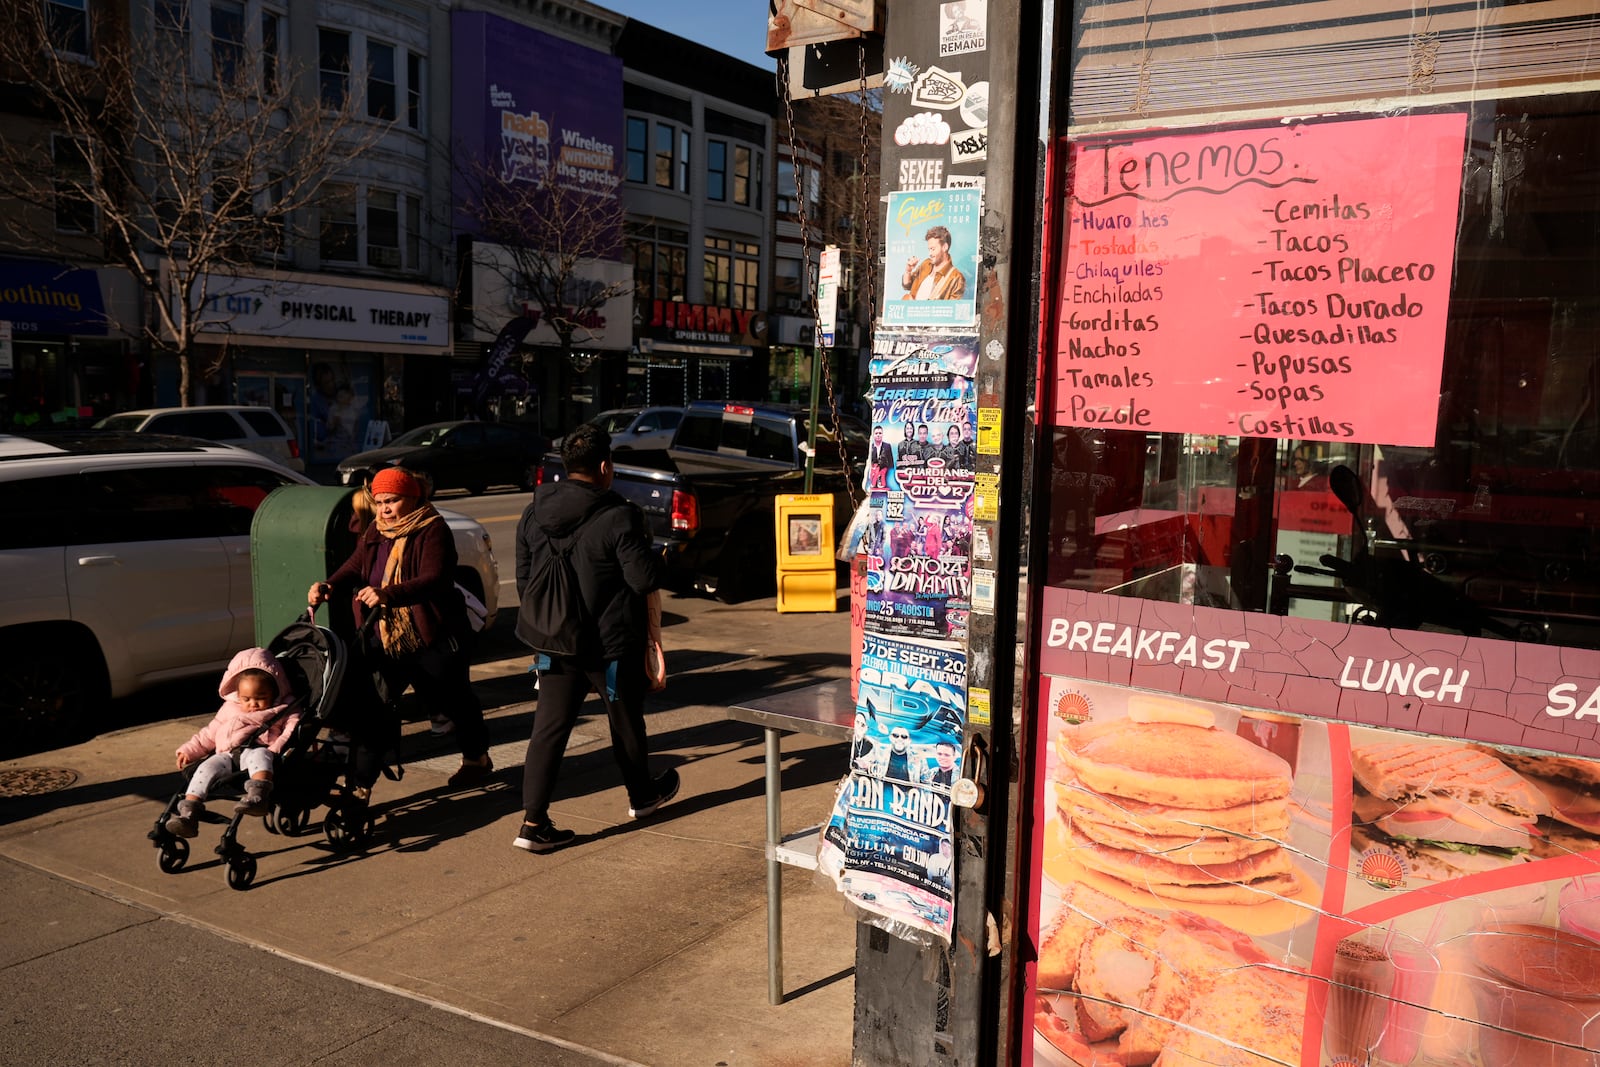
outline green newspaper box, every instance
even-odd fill
[[[310,584],[324,579],[350,556],[355,544],[355,534],[350,530],[352,489],[336,487],[289,485],[273,490],[256,510],[251,529],[252,574],[256,644],[262,646],[306,610],[306,595]],[[348,630],[350,605],[329,603],[325,609],[334,615],[330,623],[335,629]]]

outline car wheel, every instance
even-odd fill
[[[488,485],[482,481],[473,481],[466,484],[465,489],[468,494],[473,496],[482,495],[487,491]]]
[[[98,651],[91,643],[69,629],[0,638],[9,646],[0,669],[0,750],[37,751],[93,735],[99,713],[109,698],[109,688]]]

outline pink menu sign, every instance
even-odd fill
[[[1152,431],[1432,445],[1434,440],[1461,180],[1466,115],[1442,114],[1291,124],[1188,134],[1087,139],[1071,143],[1055,339],[1055,412],[1057,424]]]

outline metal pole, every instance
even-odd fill
[[[812,370],[809,409],[809,437],[806,461],[803,493],[810,494],[813,490],[813,484],[821,372],[824,354],[826,350],[814,344],[812,351]],[[843,433],[839,427],[835,427],[835,435]]]
[[[767,913],[769,1004],[780,1005],[784,999],[782,975],[782,873],[777,851],[782,839],[780,811],[781,799],[781,760],[780,731],[769,727],[765,729],[766,844],[767,864]]]

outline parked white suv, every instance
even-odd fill
[[[0,646],[0,752],[82,733],[94,727],[106,701],[169,679],[220,672],[236,650],[255,645],[250,529],[256,507],[278,486],[315,483],[251,452],[157,435],[87,432],[0,437]],[[440,509],[454,536],[460,566],[455,579],[485,603],[491,620],[498,606],[499,576],[488,533],[475,519]]]
[[[278,413],[266,407],[229,405],[204,405],[188,407],[153,408],[115,414],[101,419],[94,424],[94,429],[187,436],[246,449],[269,458],[291,470],[302,472],[305,466],[296,437]]]

